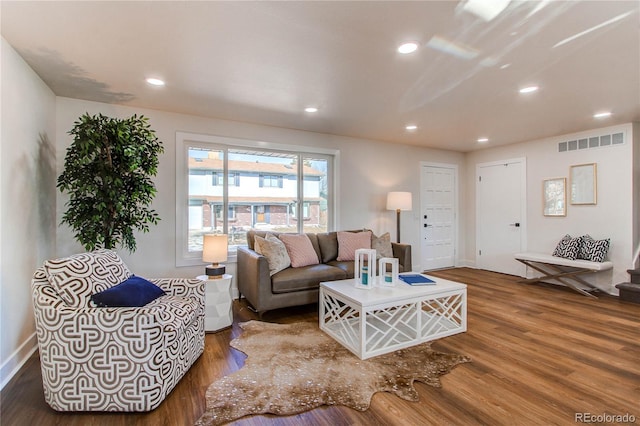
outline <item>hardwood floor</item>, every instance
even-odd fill
[[[465,268],[456,268],[432,273],[440,277],[466,283],[468,287],[468,332],[433,342],[433,349],[469,355],[473,361],[459,366],[442,378],[442,388],[435,388],[416,382],[421,401],[412,404],[388,393],[375,394],[369,411],[359,412],[343,407],[325,407],[289,417],[257,416],[240,419],[235,425],[520,425],[576,424],[576,415],[631,415],[640,424],[640,305],[622,301],[605,295],[592,299],[557,286],[517,284],[518,277]],[[44,401],[37,352],[1,393],[0,421],[1,425],[192,425],[205,409],[205,392],[211,382],[240,368],[246,356],[229,347],[229,341],[240,333],[239,322],[257,318],[244,303],[234,302],[234,323],[232,328],[207,335],[205,352],[161,406],[151,413],[141,414],[80,413],[74,414],[56,413]],[[263,316],[265,321],[288,323],[299,321],[317,321],[317,306],[310,306],[274,311]]]

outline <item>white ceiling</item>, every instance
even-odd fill
[[[1,1],[1,33],[57,95],[62,96],[312,131],[461,151],[467,151],[640,120],[640,1],[512,1],[499,16],[487,22],[464,10],[458,1],[387,2],[244,2],[148,1],[136,2]],[[464,58],[428,47],[434,35],[462,46],[477,56]],[[403,56],[396,52],[397,45],[408,40],[419,41],[419,51]],[[166,87],[154,88],[144,83],[147,76],[166,79]],[[517,89],[534,83],[540,91],[524,96]],[[609,109],[614,115],[597,121],[592,114]],[[304,113],[304,106],[319,106],[318,114]],[[417,124],[416,132],[404,131],[405,124]],[[482,135],[491,139],[486,145],[475,142]],[[577,38],[555,47],[557,43],[579,34]]]

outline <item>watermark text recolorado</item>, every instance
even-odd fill
[[[596,414],[585,412],[581,413],[575,413],[574,421],[577,423],[635,423],[636,419],[635,415],[629,413],[621,414],[610,414],[608,413]]]

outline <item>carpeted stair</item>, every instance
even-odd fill
[[[623,300],[628,301],[636,303],[640,303],[640,269],[631,269],[626,271],[630,274],[631,281],[618,284],[615,287],[619,289],[620,299]]]

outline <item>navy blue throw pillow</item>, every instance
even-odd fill
[[[145,305],[159,297],[166,294],[164,290],[144,278],[133,275],[125,281],[106,290],[92,295],[91,299],[98,307],[140,307]]]

